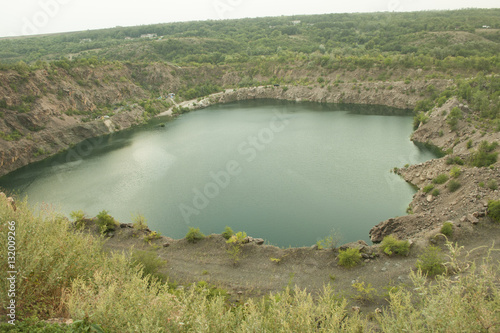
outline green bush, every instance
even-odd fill
[[[492,151],[497,148],[498,144],[496,141],[490,144],[486,141],[482,141],[479,146],[475,153],[470,157],[469,162],[470,166],[481,167],[486,167],[496,163],[498,157],[498,153]]]
[[[489,189],[493,190],[497,190],[498,188],[498,184],[496,180],[494,179],[492,179],[488,181],[487,185]]]
[[[199,228],[197,228],[189,227],[189,231],[187,233],[185,237],[188,242],[192,243],[196,243],[196,242],[205,238],[205,235],[201,232]]]
[[[449,222],[445,222],[442,227],[440,231],[443,234],[448,237],[452,236],[453,232],[453,223]]]
[[[483,182],[479,182],[478,185],[479,187],[484,188],[485,187],[485,183]]]
[[[84,226],[85,214],[82,210],[77,210],[79,211],[73,211],[70,213],[70,217],[72,218],[76,228],[78,229],[83,227]]]
[[[434,185],[430,184],[429,184],[425,186],[422,190],[424,193],[428,193],[434,189]]]
[[[457,164],[458,165],[464,165],[464,162],[460,157],[456,156],[450,156],[446,158],[446,164],[449,165]]]
[[[232,237],[234,235],[234,231],[228,226],[227,225],[222,233],[222,236],[227,240],[231,238],[231,235]]]
[[[443,184],[447,182],[449,178],[449,176],[445,174],[440,174],[435,178],[431,181],[435,184]]]
[[[132,253],[131,260],[131,265],[139,267],[142,271],[142,277],[148,277],[155,278],[161,281],[166,281],[166,276],[158,271],[159,269],[165,265],[166,261],[162,259],[154,252],[150,251],[137,250]]]
[[[456,167],[452,167],[452,169],[450,171],[450,176],[454,178],[458,178],[461,174],[461,172],[462,172],[460,168],[455,166]]]
[[[241,249],[246,238],[247,238],[247,234],[241,231],[234,234],[225,242],[228,244],[228,249],[227,247],[226,251],[233,260],[233,264],[235,264],[235,265],[239,262],[241,254]]]
[[[154,231],[152,231],[143,238],[145,242],[150,242],[152,240],[161,238],[161,233]]]
[[[433,276],[442,274],[445,272],[444,261],[442,250],[438,247],[430,245],[425,249],[423,254],[419,256],[416,265],[417,269],[419,269],[424,273],[428,274],[429,276]]]
[[[461,110],[457,107],[454,107],[450,112],[448,116],[447,117],[447,122],[450,126],[453,132],[454,131],[456,130],[458,125],[458,121],[461,119],[463,119],[463,114]]]
[[[457,190],[461,187],[461,185],[458,181],[452,180],[448,183],[447,187],[450,192],[455,192]]]
[[[357,265],[361,262],[362,257],[358,248],[348,248],[345,250],[340,250],[338,257],[338,264],[345,267],[349,268],[353,267]]]
[[[410,247],[410,243],[406,240],[399,240],[394,237],[395,236],[390,235],[385,237],[384,238],[380,245],[381,250],[386,254],[390,256],[394,253],[398,255],[403,255],[405,256],[409,254]]]
[[[107,232],[115,230],[117,223],[113,217],[109,215],[107,211],[103,210],[96,216],[97,218],[96,223],[100,228],[101,233],[105,234]]]
[[[500,200],[492,201],[494,200],[488,202],[488,216],[497,222],[500,222]]]
[[[433,194],[431,195],[435,197],[439,196],[440,192],[439,189],[434,189],[431,194]]]

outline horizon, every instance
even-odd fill
[[[187,0],[173,7],[166,4],[155,4],[154,1],[147,0],[137,3],[111,1],[104,4],[91,0],[84,3],[73,0],[27,0],[28,4],[11,3],[3,4],[1,11],[10,15],[1,19],[0,28],[0,38],[33,37],[43,35],[67,33],[149,25],[202,21],[218,21],[236,19],[307,15],[338,14],[371,13],[437,11],[472,9],[493,9],[500,8],[500,4],[495,0],[481,0],[476,2],[474,8],[465,0],[453,1],[447,0],[435,1],[425,0],[414,2],[406,0],[379,0],[375,1],[361,0],[349,3],[327,3],[317,0],[312,0],[306,3],[298,3],[291,4],[282,0],[275,1],[270,4],[262,0],[256,0],[252,2],[240,0]]]

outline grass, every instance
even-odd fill
[[[110,215],[108,213],[106,210],[102,210],[96,217],[97,217],[96,223],[100,228],[101,233],[104,234],[114,230],[117,225],[117,223],[114,218]]]
[[[396,239],[394,236],[390,235],[385,237],[384,238],[380,245],[381,250],[386,254],[390,256],[390,255],[395,254],[405,256],[409,254],[410,248],[410,244],[409,242],[405,240],[406,241]]]
[[[235,235],[234,234],[234,231],[228,226],[227,225],[222,233],[223,238],[225,238],[227,240],[231,238],[231,236]]]
[[[494,179],[492,179],[488,181],[487,186],[489,189],[493,190],[497,190],[498,188],[498,184],[496,180]]]

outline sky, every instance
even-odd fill
[[[345,13],[359,12],[414,11],[443,9],[480,8],[500,8],[500,1],[496,0],[341,0],[309,0],[305,1],[287,0],[178,0],[174,1],[143,0],[139,1],[117,0],[7,0],[0,2],[0,37],[29,35],[108,28],[119,26],[125,26],[197,20],[211,20],[304,14]]]

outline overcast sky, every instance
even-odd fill
[[[218,19],[224,19],[302,14],[340,13],[347,12],[402,11],[414,11],[438,9],[456,9],[473,7],[480,8],[500,8],[500,1],[496,0],[342,0],[309,0],[305,1],[285,0],[187,0],[167,1],[143,0],[139,1],[117,0],[3,0],[0,5],[0,37],[62,32],[147,24],[197,20]]]

